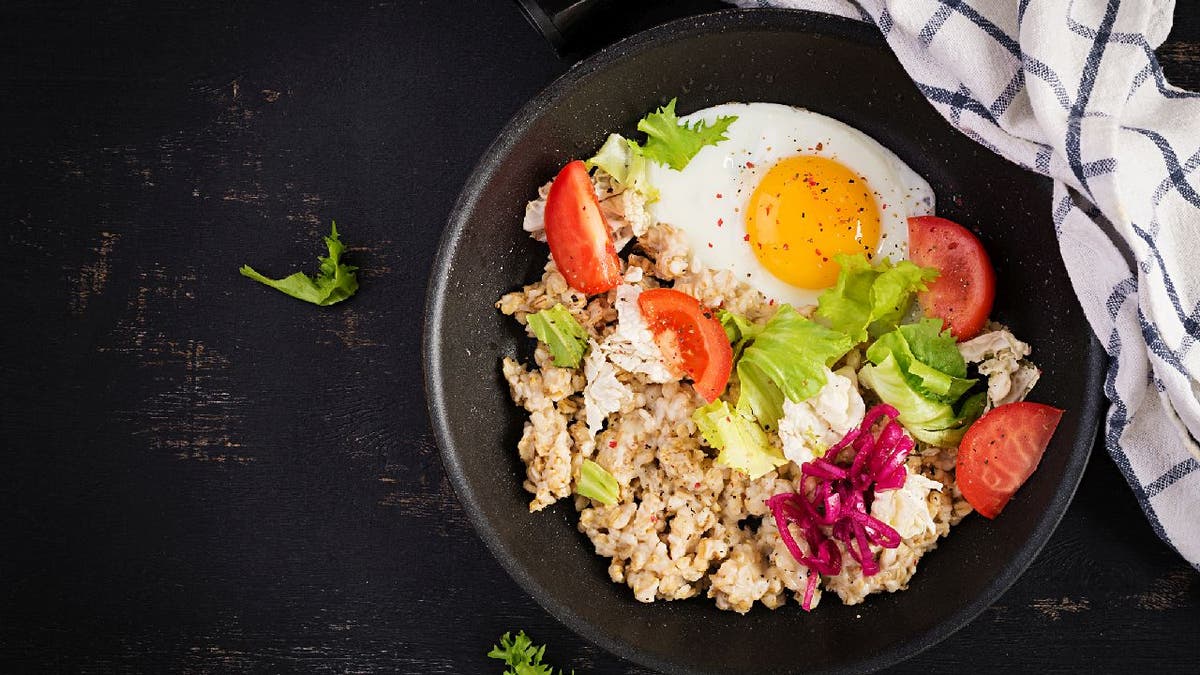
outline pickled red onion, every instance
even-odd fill
[[[797,561],[810,570],[801,606],[809,612],[819,575],[833,576],[841,572],[842,551],[837,542],[841,542],[848,553],[860,566],[865,577],[878,573],[879,568],[870,547],[897,548],[902,538],[893,528],[869,514],[868,505],[875,493],[902,488],[907,476],[904,464],[915,444],[897,422],[898,412],[891,406],[882,403],[869,410],[860,425],[827,450],[825,454],[801,465],[802,491],[776,494],[766,501],[785,547]],[[848,465],[838,463],[838,458],[847,447],[855,451]],[[790,525],[795,525],[802,536],[808,552],[796,541]],[[881,417],[889,418],[876,437],[871,429]]]

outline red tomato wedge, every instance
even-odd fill
[[[999,514],[1019,487],[1032,475],[1043,455],[1064,411],[1047,405],[1029,402],[1017,402],[1000,406],[986,413],[967,430],[958,449],[956,472],[958,486],[966,500],[982,515],[990,519]]]
[[[928,290],[918,295],[919,303],[926,315],[943,319],[948,329],[960,342],[974,337],[980,332],[992,308],[995,292],[995,274],[987,254],[978,238],[967,229],[949,220],[933,216],[908,218],[910,258],[917,265],[939,269],[939,277],[928,285]]]
[[[726,388],[731,371],[733,359],[731,344],[714,312],[686,293],[670,289],[650,289],[641,293],[638,299],[639,306],[655,336],[655,340],[669,360],[680,368],[692,379],[695,390],[708,402],[714,402]]]
[[[555,264],[569,286],[588,295],[604,293],[621,282],[621,266],[608,224],[602,213],[585,164],[576,160],[567,164],[556,177],[548,194],[544,216],[546,238]]]

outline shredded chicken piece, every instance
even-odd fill
[[[584,361],[584,370],[587,382],[584,391],[584,404],[587,427],[593,438],[600,430],[609,414],[618,411],[633,401],[633,393],[629,386],[618,380],[615,367],[608,360],[598,344],[593,340],[589,340],[589,354]]]
[[[969,362],[978,363],[990,356],[995,356],[1007,352],[1018,358],[1026,357],[1032,352],[1029,345],[1019,340],[1005,327],[983,333],[972,339],[958,344],[958,348],[964,359]]]
[[[894,528],[902,539],[908,539],[926,533],[937,537],[937,525],[928,507],[928,495],[933,491],[940,491],[943,487],[942,483],[928,478],[906,467],[907,474],[904,485],[899,489],[884,491],[877,491],[871,507],[871,515]]]
[[[1035,365],[1025,359],[1031,352],[1030,346],[1019,340],[1007,329],[999,328],[982,334],[958,345],[961,354],[966,361],[979,364],[979,372],[988,378],[988,385],[986,410],[1005,404],[1023,400],[1039,379],[1041,372]]]
[[[632,238],[643,236],[651,223],[651,218],[646,208],[646,198],[640,191],[629,189],[620,189],[620,191],[609,194],[599,194],[601,212],[603,213],[613,233],[615,248],[620,251]],[[598,170],[597,174],[603,173]]]
[[[617,287],[615,304],[618,315],[616,329],[600,344],[599,349],[614,364],[628,372],[644,375],[649,382],[662,383],[679,380],[679,376],[672,371],[654,339],[637,303],[642,290],[638,285],[623,284]]]
[[[542,242],[546,241],[544,226],[544,219],[546,202],[553,180],[539,187],[538,197],[527,204],[522,226],[523,230],[529,233],[535,239]]]
[[[647,197],[638,190],[621,188],[604,170],[597,169],[592,177],[593,186],[602,212],[612,232],[616,249],[621,250],[632,238],[643,236],[652,223],[652,219],[647,209]],[[538,197],[527,204],[522,227],[536,240],[545,242],[545,206],[553,180],[539,187]]]
[[[692,266],[692,255],[686,239],[679,230],[668,224],[658,223],[648,228],[644,237],[640,237],[638,242],[649,257],[654,260],[654,275],[660,279],[671,281],[686,274]]]
[[[827,383],[815,396],[798,403],[785,399],[783,406],[784,416],[780,421],[778,430],[785,456],[798,465],[813,460],[862,422],[865,412],[865,403],[856,388],[853,369],[842,368],[837,371],[826,370]]]

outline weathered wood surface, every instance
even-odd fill
[[[545,613],[504,574],[471,530],[444,476],[427,424],[420,378],[419,334],[426,276],[442,223],[467,172],[508,116],[569,63],[556,57],[509,2],[250,3],[224,7],[205,2],[80,4],[21,0],[0,7],[0,80],[4,311],[3,422],[4,460],[0,504],[0,670],[24,670],[497,672],[483,654],[503,631],[524,629],[545,643],[554,662],[584,672],[641,672],[575,636]],[[897,671],[1193,671],[1199,669],[1200,576],[1155,538],[1110,460],[1099,448],[1062,526],[1036,563],[996,605],[943,645],[899,667]],[[292,301],[236,276],[242,262],[281,276],[318,253],[319,237],[336,217],[362,274],[362,290],[350,303],[323,310]],[[1180,1],[1176,29],[1160,53],[1169,80],[1200,89],[1200,7]],[[625,31],[681,9],[671,10],[631,19]]]

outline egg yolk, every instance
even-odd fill
[[[746,224],[749,244],[760,263],[775,276],[788,284],[805,289],[819,289],[832,286],[836,281],[840,267],[832,260],[835,253],[864,253],[872,258],[880,239],[880,215],[870,187],[865,180],[837,161],[820,156],[796,156],[780,160],[762,177],[748,204]]]

